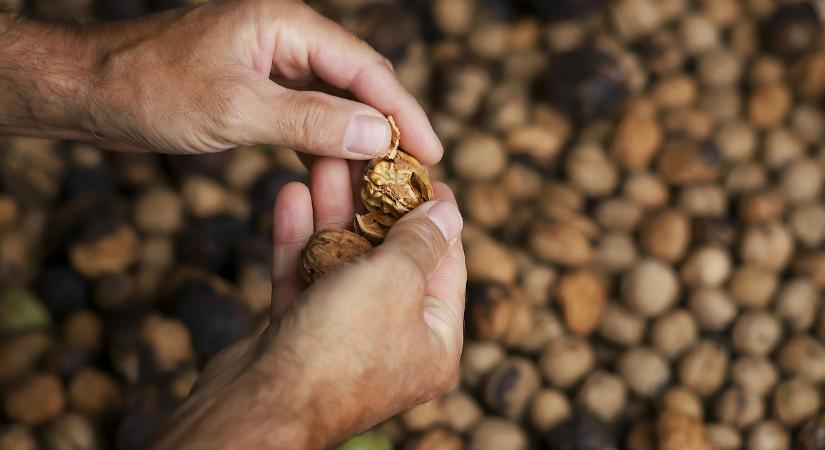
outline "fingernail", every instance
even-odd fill
[[[459,234],[463,226],[463,220],[457,207],[450,202],[440,201],[426,211],[427,217],[438,227],[442,234],[448,242],[452,242]]]
[[[389,148],[391,136],[391,132],[389,124],[385,118],[366,115],[356,115],[350,119],[345,133],[343,145],[346,150],[355,153],[366,155],[376,156],[385,153]]]

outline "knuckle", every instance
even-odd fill
[[[424,219],[415,219],[399,230],[399,240],[408,248],[415,249],[417,254],[421,255],[423,262],[429,267],[435,264],[440,258],[440,256],[446,253],[447,244],[438,228],[431,221]]]
[[[212,123],[216,127],[220,129],[229,130],[236,129],[251,119],[243,113],[244,109],[249,103],[246,95],[241,89],[233,88],[231,82],[228,87],[222,90],[218,90],[214,97],[215,101],[211,106],[202,108],[209,116],[207,121]]]
[[[243,87],[243,83],[239,83],[232,80],[219,80],[212,84],[211,94],[208,98],[200,96],[192,100],[194,111],[199,111],[200,116],[194,120],[194,126],[200,130],[201,134],[216,142],[230,141],[235,142],[242,140],[244,133],[249,133],[251,124],[259,124],[262,120],[255,108],[250,108],[254,100]]]
[[[423,291],[426,283],[426,276],[420,266],[410,254],[406,251],[401,251],[403,252],[387,254],[383,256],[379,254],[380,266],[385,267],[386,275],[383,279],[385,284],[384,288],[388,289],[388,292],[396,292]]]
[[[319,96],[304,92],[294,106],[295,111],[286,127],[288,134],[294,140],[294,144],[303,150],[310,149],[327,149],[333,146],[330,128],[322,125],[326,123],[326,117],[330,108],[328,102]]]
[[[276,10],[282,15],[289,17],[293,20],[306,14],[309,8],[301,0],[281,0],[277,5]],[[271,4],[271,2],[264,0],[264,3]]]

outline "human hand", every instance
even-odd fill
[[[398,81],[389,62],[364,42],[297,0],[222,0],[131,21],[80,27],[38,23],[10,13],[0,13],[0,76],[0,133],[96,140],[102,146],[120,150],[191,154],[215,152],[243,145],[270,144],[292,148],[305,153],[354,160],[368,160],[388,150],[391,132],[385,116],[392,115],[404,132],[401,145],[427,166],[438,162],[443,150],[421,107]]]
[[[335,202],[318,204],[316,196],[327,189],[314,184],[311,193],[303,184],[293,183],[283,187],[276,202],[274,218],[275,247],[271,325],[261,336],[241,342],[219,354],[208,364],[194,392],[171,420],[169,430],[158,438],[155,448],[235,448],[320,449],[335,443],[390,416],[429,399],[456,383],[463,336],[463,315],[466,272],[460,238],[461,220],[451,192],[444,184],[435,184],[436,201],[423,204],[394,224],[384,243],[363,257],[332,272],[302,292],[297,269],[301,250],[314,230],[338,226],[337,217],[353,211],[344,194]],[[325,159],[330,164],[346,164],[339,160]]]
[[[91,96],[92,114],[91,131],[109,145],[129,149],[146,149],[169,153],[209,153],[243,145],[272,144],[288,147],[309,154],[359,160],[371,159],[389,149],[391,132],[384,115],[392,115],[404,131],[401,145],[426,165],[439,161],[443,149],[421,107],[397,80],[390,63],[366,43],[302,3],[294,0],[230,0],[213,2],[130,23],[105,25],[91,33],[95,42],[104,42]],[[326,92],[350,94],[360,101],[352,101]],[[325,92],[298,90],[318,87]]]

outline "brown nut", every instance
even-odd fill
[[[355,214],[353,221],[353,228],[356,233],[366,238],[372,243],[379,244],[383,241],[391,226],[395,223],[396,219],[389,216],[374,212],[370,212],[365,214]]]
[[[384,157],[371,160],[366,169],[360,193],[360,197],[365,207],[369,211],[399,218],[420,204],[430,200],[434,197],[432,186],[426,169],[412,156],[400,150],[394,150]]]
[[[773,416],[777,419],[784,425],[790,428],[800,425],[804,422],[811,418],[819,411],[820,405],[820,399],[817,385],[807,380],[797,377],[784,382],[778,385],[775,391],[773,401]]]
[[[751,429],[746,442],[746,448],[750,450],[790,450],[790,437],[788,431],[778,422],[771,420],[767,420],[759,423]]]
[[[707,441],[705,437],[704,426],[699,420],[671,411],[666,411],[659,416],[657,423],[657,430],[659,438],[659,448],[663,450],[711,450],[711,446]]]
[[[798,435],[798,443],[802,450],[815,450],[825,445],[825,433],[822,432],[825,427],[825,415],[819,415],[806,423],[800,431]]]
[[[526,359],[518,357],[512,357],[503,361],[489,376],[483,392],[484,401],[493,411],[511,419],[517,419],[521,417],[536,392],[541,386],[540,376],[534,364]]]
[[[682,357],[679,366],[679,377],[683,385],[691,389],[699,395],[705,397],[715,393],[726,382],[729,357],[726,351],[710,340],[703,340],[698,343]]]
[[[6,416],[14,421],[28,425],[38,425],[58,416],[62,413],[66,405],[65,393],[60,379],[53,373],[34,373],[19,381],[4,399],[3,405]]]
[[[566,395],[561,390],[549,389],[545,388],[540,390],[534,395],[530,408],[530,418],[534,427],[544,432],[550,431],[559,424],[567,420],[572,415],[572,408]]]
[[[365,253],[373,248],[367,239],[349,231],[338,229],[323,229],[312,235],[302,252],[301,268],[303,277],[307,284],[311,284],[321,277],[344,263]]]
[[[737,429],[729,425],[720,423],[713,423],[706,425],[705,430],[706,436],[713,449],[718,450],[736,450],[742,448],[742,437]]]
[[[585,269],[565,274],[559,281],[556,294],[564,312],[565,323],[572,333],[578,335],[588,335],[598,326],[607,301],[607,295],[602,281],[596,273]]]

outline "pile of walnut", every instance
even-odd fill
[[[412,156],[399,149],[400,133],[392,117],[387,117],[392,130],[391,148],[384,156],[371,160],[366,167],[359,192],[359,198],[367,212],[363,214],[356,213],[353,220],[353,232],[342,229],[322,229],[312,235],[302,252],[301,270],[306,283],[310,284],[346,262],[365,253],[382,242],[390,228],[397,220],[420,204],[433,199],[433,189],[426,169]]]

